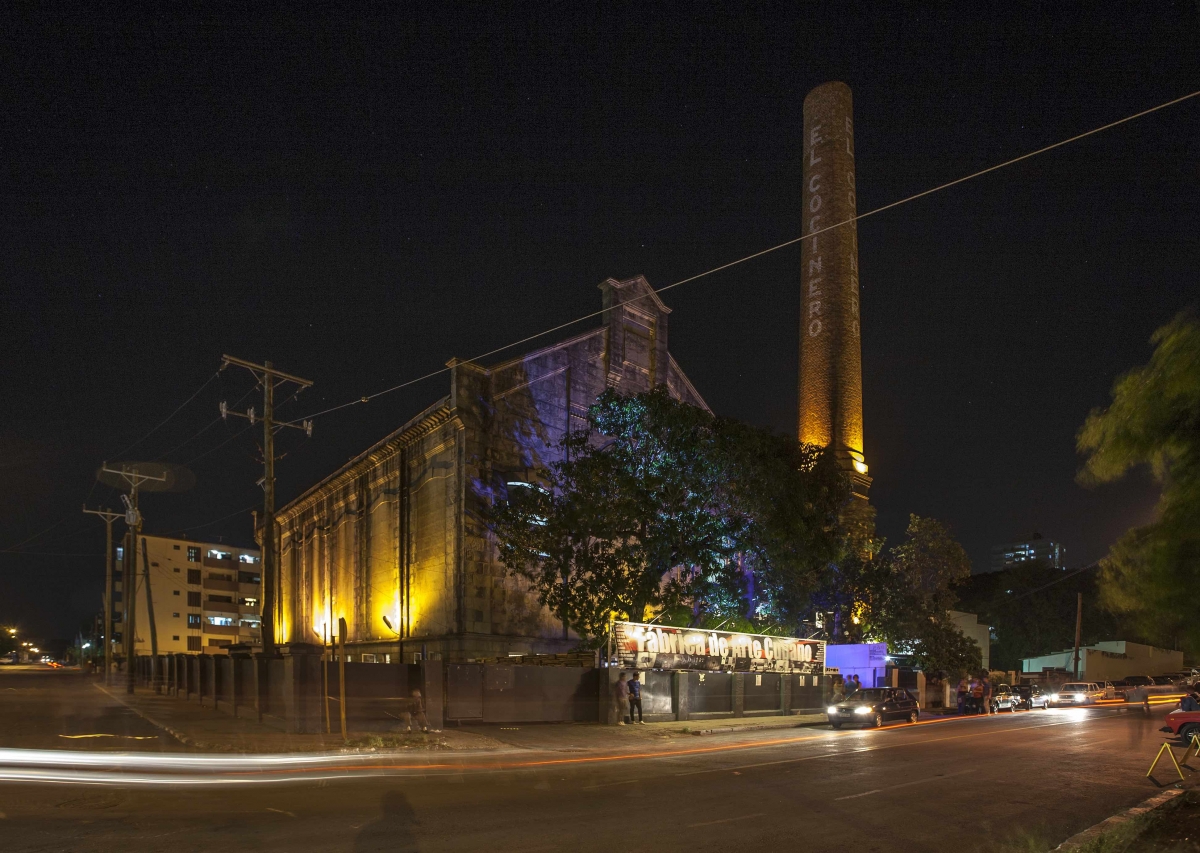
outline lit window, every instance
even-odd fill
[[[207,558],[217,560],[227,561],[232,560],[232,552],[223,551],[216,549],[210,549],[207,553]]]
[[[239,555],[239,562],[247,564],[257,564],[260,562],[260,558],[258,557],[246,554]]]

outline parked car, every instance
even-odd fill
[[[907,690],[899,688],[865,688],[854,692],[851,696],[827,709],[827,716],[832,727],[836,729],[848,724],[864,725],[878,727],[883,725],[888,719],[904,719],[911,723],[917,722],[919,715],[919,703]]]
[[[1050,707],[1072,706],[1092,704],[1096,701],[1104,697],[1104,691],[1099,685],[1093,682],[1069,682],[1060,686],[1057,691],[1049,696]]]
[[[1158,676],[1153,676],[1152,680],[1155,686],[1174,686],[1176,682],[1176,678],[1171,675],[1160,675]]]
[[[1115,683],[1111,681],[1103,681],[1097,683],[1103,692],[1102,699],[1115,699],[1120,698],[1120,693]]]
[[[1010,685],[1002,684],[997,686],[992,696],[991,703],[991,709],[993,713],[997,713],[1002,710],[1013,712],[1023,703],[1020,694],[1013,689]]]
[[[1035,684],[1019,685],[1013,689],[1018,694],[1019,700],[1017,707],[1026,710],[1037,708],[1045,709],[1049,707],[1049,693],[1043,691],[1040,685]]]
[[[1144,675],[1130,675],[1124,679],[1128,686],[1125,692],[1126,701],[1141,702],[1149,696],[1175,693],[1179,690],[1170,679],[1164,676],[1151,677]]]

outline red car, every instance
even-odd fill
[[[1167,714],[1165,720],[1166,724],[1160,731],[1168,732],[1179,735],[1184,742],[1189,744],[1194,734],[1200,733],[1200,711],[1183,711],[1177,708]]]

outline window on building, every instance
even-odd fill
[[[230,645],[230,641],[213,638],[209,638],[208,646],[213,647],[224,647]]]
[[[206,555],[208,559],[227,561],[232,561],[232,552],[224,551],[217,549],[209,549]]]
[[[188,591],[188,606],[195,607],[201,607],[201,593],[198,591]]]
[[[188,651],[200,651],[202,647],[201,644],[202,638],[198,636],[189,636],[187,639],[187,647]]]
[[[173,635],[172,638],[173,641],[178,641],[180,640],[180,636],[178,635]]]
[[[239,582],[246,584],[261,584],[261,577],[259,574],[251,572],[239,572]]]
[[[363,663],[377,663],[377,657],[375,654],[365,653],[361,655]]]
[[[231,617],[221,616],[208,616],[208,624],[216,626],[232,626],[235,624],[235,620]]]
[[[122,561],[124,557],[124,550],[122,546],[118,546],[116,549],[116,561]]]
[[[174,573],[180,573],[180,568],[176,567],[174,567],[173,570]]]
[[[240,563],[253,565],[260,563],[260,558],[249,554],[241,554],[238,559]]]
[[[188,569],[187,576],[187,583],[194,585],[199,585],[201,582],[201,571],[198,569]]]
[[[151,567],[159,567],[159,563],[157,562],[151,562]]]
[[[258,598],[252,597],[245,597],[240,600],[240,604],[245,606],[252,607],[257,607],[259,603]]]
[[[181,546],[177,544],[173,545],[173,550],[177,550],[177,551],[181,549]]]
[[[122,601],[122,591],[118,590],[114,590],[113,595],[113,601],[118,602]]]
[[[189,546],[187,550],[187,558],[189,562],[201,562],[201,548],[194,546]]]
[[[180,595],[180,591],[178,590],[173,590],[173,595],[178,596]]]
[[[180,613],[175,611],[172,615],[173,618],[180,618]]]
[[[209,602],[214,603],[233,603],[233,599],[231,596],[223,595],[209,595]]]
[[[187,619],[189,628],[197,628],[201,626],[201,614],[189,613]]]

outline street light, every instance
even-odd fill
[[[389,630],[396,634],[398,641],[398,663],[404,664],[403,653],[403,639],[400,632],[394,627],[386,614],[382,614],[382,620]]]

